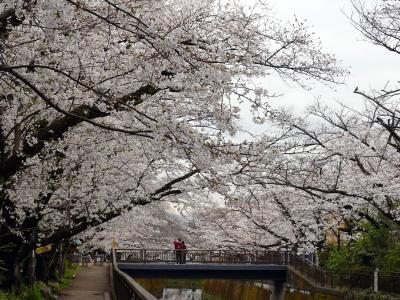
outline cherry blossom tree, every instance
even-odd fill
[[[74,237],[86,242],[81,245],[85,249],[102,249],[108,252],[111,248],[111,240],[114,236],[119,248],[152,249],[173,249],[172,241],[180,238],[186,242],[189,247],[196,246],[197,238],[192,237],[190,233],[191,229],[191,225],[186,215],[180,213],[168,202],[154,202],[143,207],[135,207],[128,213],[122,215],[104,224],[86,231]]]
[[[356,110],[343,106],[334,109],[319,103],[310,108],[306,116],[296,117],[283,111],[274,110],[269,107],[264,112],[257,102],[253,102],[270,123],[270,132],[262,138],[247,143],[224,145],[219,151],[231,156],[212,173],[202,175],[206,183],[202,195],[203,201],[191,205],[192,209],[185,212],[187,217],[195,223],[189,228],[175,227],[188,234],[195,232],[198,246],[251,249],[290,249],[307,253],[324,247],[328,231],[348,230],[352,233],[357,232],[357,222],[361,220],[370,222],[373,226],[399,226],[399,151],[400,147],[398,99],[399,88],[389,85],[381,89],[369,92],[356,87],[354,91],[365,103],[365,109]],[[393,52],[398,53],[398,1],[379,1],[378,5],[369,6],[367,2],[353,1],[355,13],[352,17],[353,23],[366,39]],[[134,239],[130,235],[123,238],[128,241]],[[212,201],[204,201],[208,196]],[[341,227],[344,222],[347,226]]]
[[[310,108],[307,116],[295,117],[283,111],[268,110],[269,122],[278,133],[274,140],[270,134],[264,141],[253,141],[254,146],[261,155],[242,155],[236,159],[229,176],[224,181],[229,182],[230,188],[229,193],[225,194],[227,207],[208,210],[204,213],[206,224],[215,223],[207,230],[217,230],[221,236],[218,243],[224,242],[245,247],[281,247],[287,245],[291,248],[306,247],[310,252],[313,248],[323,246],[325,231],[344,222],[348,225],[346,230],[350,230],[358,220],[366,220],[377,226],[386,224],[378,224],[382,220],[399,226],[398,193],[398,169],[399,129],[398,100],[399,90],[394,84],[367,93],[358,87],[353,91],[365,101],[365,110],[353,110],[344,105],[336,110],[318,103]],[[399,1],[377,1],[373,3],[361,1],[353,1],[354,13],[351,19],[354,25],[364,36],[367,40],[392,52],[398,53],[398,21]],[[214,212],[214,217],[208,217]]]
[[[352,23],[355,27],[366,39],[368,41],[374,44],[397,54],[400,54],[399,44],[400,34],[399,26],[400,24],[400,17],[398,11],[400,4],[395,0],[390,0],[386,1],[378,0],[368,2],[357,0],[352,0],[352,4],[354,9],[354,12],[351,18]]]
[[[205,214],[205,220],[216,220],[212,227],[218,229],[223,237],[219,240],[250,247],[285,248],[309,252],[316,248],[323,248],[326,232],[330,226],[336,226],[342,222],[353,225],[362,220],[367,220],[375,226],[400,225],[398,195],[399,175],[399,166],[398,106],[397,91],[381,91],[372,96],[356,89],[356,92],[365,98],[365,110],[357,111],[343,107],[339,109],[332,109],[321,104],[317,104],[309,109],[309,118],[295,117],[279,111],[271,113],[273,120],[283,132],[273,147],[258,148],[263,155],[243,156],[237,159],[234,170],[225,180],[231,187],[225,195],[226,206],[218,211],[212,207],[215,215],[219,214],[221,218],[209,217],[209,212]]]
[[[254,85],[250,79],[273,74],[307,87],[309,79],[332,83],[339,81],[345,73],[333,56],[322,52],[319,45],[304,23],[297,21],[286,26],[273,19],[269,9],[248,10],[236,4],[213,1],[79,1],[69,0],[57,1],[5,0],[0,5],[0,203],[2,218],[0,233],[3,243],[11,243],[15,252],[4,254],[13,278],[19,277],[24,259],[37,245],[52,243],[56,246],[64,240],[116,217],[138,205],[143,205],[190,190],[190,184],[184,182],[198,179],[201,175],[211,178],[217,168],[213,160],[229,153],[230,143],[225,142],[225,135],[235,133],[240,112],[239,101],[251,101],[255,109],[263,106],[269,92]]]

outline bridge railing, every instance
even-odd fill
[[[186,259],[186,263],[200,263],[205,264],[209,263],[222,264],[267,264],[288,265],[290,269],[295,271],[308,281],[311,284],[319,287],[332,288],[333,284],[332,275],[303,258],[292,252],[284,251],[248,251],[226,250],[186,250],[182,252]],[[172,249],[115,249],[117,263],[175,263],[177,251]],[[288,280],[294,280],[293,276]]]
[[[223,250],[177,250],[151,249],[116,249],[116,258],[117,262],[138,263],[155,263],[159,262],[170,263],[175,263],[176,261],[177,252],[186,257],[186,263],[208,263],[231,264],[248,264],[273,264],[286,265],[288,261],[288,252],[270,251],[245,251]]]
[[[333,281],[332,274],[315,265],[309,261],[302,257],[292,252],[288,252],[288,265],[291,269],[296,271],[309,281],[313,285],[318,287],[329,288],[333,288],[334,286]]]
[[[157,300],[157,298],[152,295],[141,286],[129,276],[123,272],[118,268],[115,252],[113,248],[112,253],[112,281],[113,289],[115,294],[115,298],[119,300]]]

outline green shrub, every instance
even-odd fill
[[[320,256],[321,260],[321,265],[331,271],[341,273],[352,271],[371,272],[378,266],[381,271],[400,272],[400,243],[396,237],[397,233],[388,225],[383,222],[379,227],[373,226],[369,222],[364,222],[359,225],[360,233],[352,240],[342,243],[340,247],[336,246],[329,249]]]
[[[13,289],[12,291],[7,293],[3,292],[0,292],[0,300],[45,300],[41,293],[41,290],[47,286],[42,282],[36,282],[31,288],[25,287],[20,295],[16,295],[15,291]]]
[[[59,291],[58,292],[70,286],[77,273],[79,269],[79,265],[76,265],[72,264],[67,260],[65,260],[65,266],[64,275],[61,276],[59,280],[59,288],[58,286]]]
[[[42,297],[40,285],[39,283],[35,283],[31,288],[27,289],[25,296],[25,299],[34,300],[44,300],[43,295]]]
[[[369,289],[370,290],[354,290],[348,291],[345,295],[344,300],[397,300],[400,298],[397,296],[393,296],[388,294],[384,294],[379,292],[373,292],[373,291]]]

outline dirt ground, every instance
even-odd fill
[[[110,288],[109,269],[109,265],[105,264],[104,266],[96,266],[82,267],[73,282],[71,286],[64,290],[62,292],[59,298],[61,300],[109,300],[110,298]]]

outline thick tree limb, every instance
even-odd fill
[[[137,198],[133,199],[129,205],[122,208],[116,209],[106,213],[99,214],[97,218],[89,219],[87,216],[75,218],[73,224],[75,224],[73,228],[60,228],[50,236],[42,241],[40,241],[44,244],[55,243],[59,242],[63,239],[67,239],[84,231],[88,229],[105,223],[119,216],[123,213],[131,210],[136,206],[143,206],[148,204],[154,201],[158,201],[165,197],[182,193],[182,191],[178,189],[173,189],[173,185],[179,182],[183,181],[200,172],[200,171],[196,169],[189,172],[170,181],[166,183],[160,188],[153,192],[148,199],[142,198]]]
[[[31,157],[39,153],[43,148],[46,142],[52,141],[62,137],[69,129],[83,122],[87,122],[94,125],[107,130],[111,130],[139,136],[148,138],[152,138],[148,134],[150,130],[144,130],[134,131],[108,126],[92,121],[94,119],[108,116],[110,113],[101,111],[96,106],[81,105],[69,112],[62,109],[56,105],[45,95],[24,77],[12,69],[8,68],[2,69],[0,65],[0,70],[7,71],[23,82],[37,94],[47,103],[65,116],[54,120],[49,124],[45,121],[39,122],[34,137],[37,137],[38,143],[31,145],[25,142],[21,153],[25,156],[19,155],[12,155],[7,158],[3,156],[0,162],[0,179],[7,180],[20,170],[26,157]],[[145,94],[153,95],[159,91],[150,85],[146,85],[134,92],[122,97],[119,101],[122,105],[134,100],[135,105],[141,103],[141,96]]]

